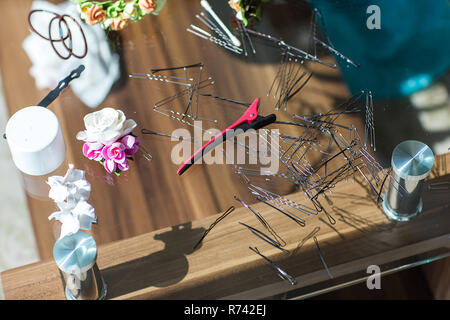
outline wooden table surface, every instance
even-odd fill
[[[86,171],[87,179],[92,185],[92,192],[89,201],[95,208],[100,223],[91,232],[99,245],[205,217],[223,211],[235,202],[232,197],[237,194],[243,200],[252,201],[246,187],[231,165],[194,166],[181,177],[176,174],[178,165],[172,163],[170,158],[171,150],[175,143],[164,137],[146,135],[141,137],[142,143],[153,156],[153,161],[147,162],[141,158],[132,163],[130,170],[117,177],[110,175],[98,164],[85,158],[81,153],[82,142],[75,139],[76,133],[84,129],[83,116],[94,110],[87,107],[76,97],[70,89],[66,89],[49,107],[59,117],[67,147],[66,163],[59,169],[58,174],[63,175],[69,163],[74,163],[75,167]],[[250,102],[256,97],[261,97],[260,114],[274,113],[275,100],[266,95],[276,73],[280,59],[278,51],[263,45],[258,47],[257,57],[246,58],[231,53],[185,31],[191,23],[200,25],[194,15],[202,10],[197,0],[168,1],[159,17],[149,16],[137,23],[131,24],[123,31],[108,34],[114,50],[120,54],[122,66],[122,77],[101,105],[96,110],[109,106],[121,108],[129,118],[135,119],[138,124],[135,134],[140,135],[141,127],[168,134],[178,128],[191,129],[152,110],[154,103],[174,93],[174,86],[145,80],[128,79],[127,75],[132,72],[143,73],[150,69],[185,65],[201,62],[205,64],[204,74],[212,77],[215,81],[214,87],[209,92],[219,96]],[[0,64],[4,85],[6,100],[10,115],[24,107],[34,105],[44,97],[49,90],[37,90],[33,77],[29,73],[31,63],[22,47],[22,42],[30,33],[25,20],[31,6],[31,1],[4,0],[0,3],[0,7],[5,16],[0,23]],[[277,112],[277,118],[289,120],[292,113],[311,113],[310,105],[317,106],[318,110],[329,109],[348,96],[345,84],[341,81],[338,70],[314,65],[313,69],[316,73],[300,95],[291,102],[289,112]],[[48,221],[48,217],[57,207],[47,198],[48,186],[44,183],[46,176],[35,179],[24,176],[28,200],[40,256],[42,260],[50,258],[54,242],[57,237],[57,225]],[[268,11],[260,31],[276,34],[296,44],[297,33],[294,28],[302,26],[307,30],[309,23],[309,9],[304,6],[278,5]],[[206,117],[217,119],[218,123],[203,122],[205,127],[225,128],[239,117],[243,109],[235,105],[214,101],[210,98],[200,99],[200,107]],[[231,13],[226,4],[221,6],[225,22]],[[171,108],[181,112],[185,102],[175,102]],[[360,127],[360,121],[358,117],[345,120]]]

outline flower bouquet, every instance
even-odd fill
[[[78,132],[76,138],[85,142],[83,146],[83,153],[88,159],[97,161],[102,164],[108,173],[114,173],[119,176],[121,172],[129,169],[129,164],[128,160],[133,160],[133,155],[139,150],[140,140],[130,132],[137,126],[135,121],[131,119],[127,119],[122,111],[108,107],[98,111],[87,114],[84,118],[84,122],[86,130]]]
[[[90,25],[94,25],[99,24],[106,30],[110,29],[116,31],[121,30],[127,26],[129,22],[135,22],[140,20],[145,16],[149,14],[157,15],[164,5],[166,0],[128,0],[106,1],[102,2],[98,1],[78,0],[71,0],[76,3],[77,3],[81,19]]]

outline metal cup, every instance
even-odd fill
[[[408,221],[418,214],[422,211],[422,199],[421,197],[424,180],[429,174],[434,164],[434,155],[431,149],[425,144],[421,142],[413,140],[409,140],[403,142],[396,146],[393,152],[391,162],[393,173],[388,190],[385,194],[383,200],[383,209],[385,213],[390,219],[398,221]]]
[[[103,299],[106,295],[107,289],[96,263],[97,249],[94,239],[89,235],[80,231],[77,233],[63,237],[56,242],[53,249],[54,258],[58,267],[63,273],[66,284],[65,292],[67,300],[98,300]]]

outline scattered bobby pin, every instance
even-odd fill
[[[258,220],[269,232],[276,240],[281,246],[287,245],[286,244],[286,243],[275,231],[262,216],[262,215],[257,212],[254,210],[247,204],[243,201],[238,198],[239,197],[234,196],[234,199],[239,202],[254,214]]]
[[[204,233],[202,236],[193,248],[195,250],[201,244],[203,240],[206,236],[215,226],[232,212],[234,211],[235,207],[233,206],[231,206],[218,218],[212,223]]]
[[[259,230],[244,223],[240,222],[238,222],[242,225],[246,227],[256,236],[267,243],[278,249],[283,252],[288,254],[290,252],[282,247],[282,245],[279,241],[272,238],[268,236]]]
[[[298,284],[295,278],[291,276],[282,269],[274,262],[259,252],[259,250],[255,247],[256,248],[249,247],[251,250],[260,256],[270,264],[276,271],[278,276],[282,279],[287,281],[292,285]]]
[[[329,269],[325,261],[319,246],[318,240],[317,239],[315,235],[313,238],[321,260],[323,265],[327,272],[330,278],[333,278],[332,274],[331,274]]]

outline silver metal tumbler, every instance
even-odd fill
[[[58,267],[63,273],[66,284],[65,292],[67,300],[98,300],[103,299],[106,295],[107,289],[96,263],[97,253],[97,247],[93,238],[89,235],[80,231],[77,233],[63,237],[56,242],[53,249],[54,258]]]
[[[391,162],[393,174],[390,180],[389,190],[385,193],[383,200],[383,209],[385,213],[390,219],[400,221],[408,221],[418,214],[422,211],[422,199],[421,197],[424,180],[429,174],[434,164],[434,155],[431,149],[425,144],[421,142],[413,140],[409,140],[403,142],[396,146],[393,152]]]

